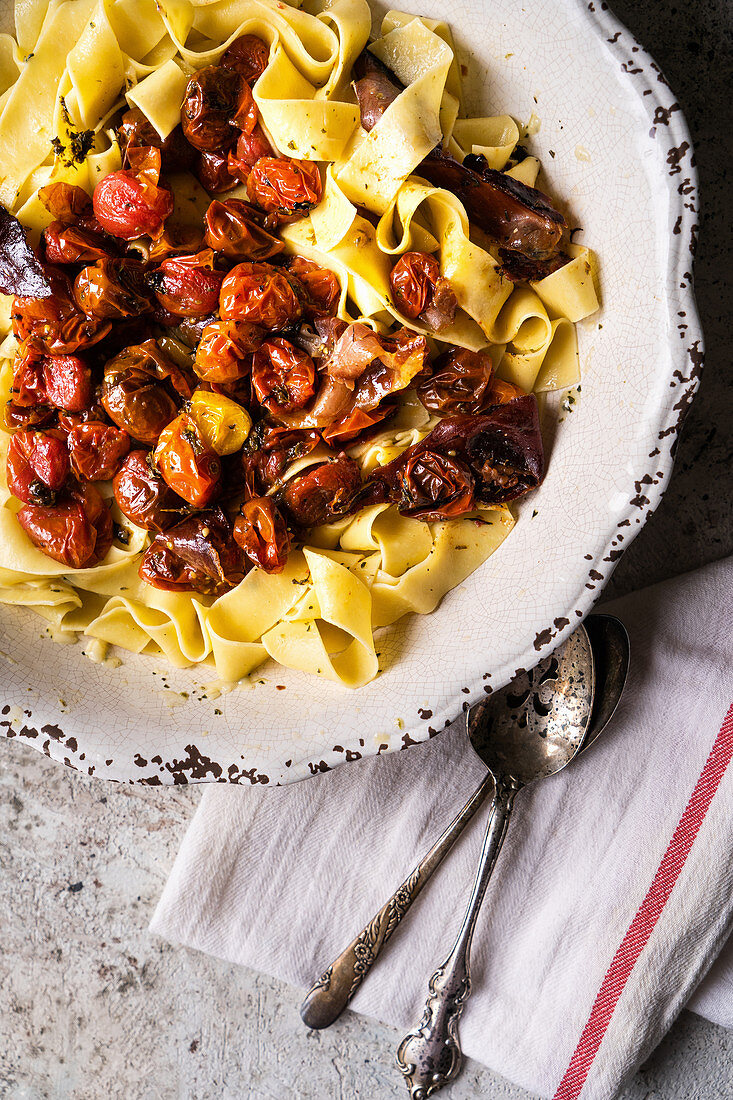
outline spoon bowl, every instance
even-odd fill
[[[470,710],[467,715],[467,733],[472,746],[494,777],[511,777],[521,786],[553,774],[566,766],[582,746],[591,722],[595,693],[595,662],[592,644],[586,629],[581,625],[561,647],[529,671],[521,670],[507,686]]]

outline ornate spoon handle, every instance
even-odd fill
[[[498,781],[482,849],[479,866],[465,916],[454,945],[448,957],[431,977],[424,1015],[419,1025],[405,1036],[397,1051],[397,1063],[406,1080],[412,1100],[424,1100],[452,1081],[461,1069],[462,1055],[458,1034],[458,1023],[471,989],[469,965],[470,948],[476,919],[507,830],[515,796],[520,787],[516,780]]]
[[[427,854],[402,883],[395,893],[313,985],[301,1005],[301,1016],[306,1025],[315,1029],[327,1027],[338,1018],[370,969],[380,952],[423,887],[451,849],[493,787],[493,778],[488,774],[463,808],[447,827]]]

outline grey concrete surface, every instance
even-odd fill
[[[406,1093],[391,1064],[397,1035],[392,1029],[349,1013],[326,1033],[308,1033],[297,1016],[300,992],[257,973],[170,946],[147,934],[147,924],[186,826],[201,794],[197,788],[153,790],[102,784],[55,765],[27,746],[0,741],[0,1096],[5,1100],[97,1100],[106,1097],[134,1100],[235,1100],[400,1100]],[[703,209],[696,285],[708,348],[702,387],[686,423],[671,484],[662,505],[620,563],[607,592],[614,596],[729,554],[733,550],[730,339],[731,290],[726,263],[730,264],[730,7],[725,0],[648,0],[645,4],[616,0],[614,10],[658,59],[685,110],[697,148]],[[722,1100],[733,1096],[733,1034],[685,1013],[626,1090],[620,1100]],[[470,1062],[449,1099],[528,1100],[528,1094]]]

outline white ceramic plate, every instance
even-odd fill
[[[482,694],[507,682],[519,666],[529,666],[570,632],[591,608],[619,557],[658,503],[669,477],[677,431],[696,388],[703,354],[690,277],[696,226],[696,180],[685,120],[656,64],[608,12],[575,0],[547,0],[540,5],[507,0],[499,6],[480,0],[455,3],[421,0],[420,13],[449,20],[469,68],[469,109],[475,113],[509,113],[523,121],[535,113],[542,127],[528,144],[541,157],[551,195],[564,198],[570,225],[583,228],[576,237],[599,253],[604,309],[581,326],[582,392],[569,413],[560,411],[546,481],[522,506],[519,524],[500,550],[429,616],[411,616],[384,632],[378,644],[383,673],[356,693],[267,664],[253,684],[213,700],[193,671],[173,672],[156,659],[127,656],[117,670],[94,665],[82,656],[80,646],[61,647],[42,637],[42,622],[30,612],[2,607],[2,728],[66,764],[103,778],[151,784],[215,781],[283,783],[318,773],[340,763],[425,741]]]

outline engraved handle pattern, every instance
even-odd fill
[[[471,989],[469,964],[470,948],[476,919],[507,830],[515,795],[520,786],[514,779],[498,781],[482,849],[479,866],[466,913],[450,955],[431,977],[424,1014],[419,1025],[407,1034],[398,1048],[397,1063],[407,1083],[411,1100],[425,1100],[455,1079],[461,1069],[462,1057],[458,1032],[458,1023]]]
[[[301,1006],[301,1018],[310,1028],[324,1028],[334,1022],[343,1011],[391,936],[423,887],[455,843],[493,787],[493,778],[487,775],[464,807],[443,832],[433,847],[398,888],[395,893],[313,985]]]

